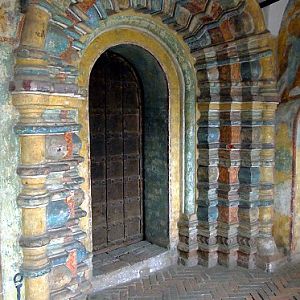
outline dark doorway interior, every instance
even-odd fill
[[[142,240],[165,248],[169,247],[169,119],[168,86],[165,74],[156,59],[143,48],[133,45],[119,45],[109,49],[96,61],[90,76],[89,98],[91,177],[92,204],[93,248],[95,261],[101,253],[112,255],[110,250],[128,245]],[[112,257],[113,261],[118,261],[119,257]]]
[[[99,58],[94,67],[90,79],[90,96],[89,100],[90,126],[91,180],[93,223],[93,251],[108,251],[118,247],[139,241],[143,239],[142,173],[142,164],[141,89],[138,78],[134,69],[123,57],[108,50]]]

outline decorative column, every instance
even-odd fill
[[[22,190],[17,201],[22,210],[22,236],[19,240],[23,250],[23,259],[22,272],[25,277],[25,295],[26,299],[39,300],[50,298],[49,281],[50,263],[47,254],[47,246],[49,242],[49,238],[46,221],[47,207],[49,202],[50,196],[45,184],[49,171],[45,157],[45,135],[40,132],[36,126],[40,122],[43,109],[38,103],[43,97],[39,97],[35,95],[29,95],[21,92],[29,88],[31,83],[26,72],[29,64],[38,65],[40,81],[50,78],[47,68],[47,63],[39,54],[39,49],[44,48],[45,36],[50,15],[44,10],[33,4],[29,3],[21,39],[21,44],[24,50],[30,52],[38,54],[26,59],[21,56],[17,58],[16,77],[15,85],[14,89],[20,91],[13,94],[13,101],[20,113],[20,117],[19,122],[15,129],[20,138],[20,166],[18,169],[18,173],[21,178],[22,186]],[[34,100],[38,100],[35,105]]]
[[[49,299],[48,273],[51,269],[47,255],[47,246],[49,239],[47,232],[46,219],[46,210],[49,199],[49,194],[45,187],[45,183],[48,170],[44,164],[45,160],[44,154],[45,152],[45,137],[35,134],[24,135],[20,132],[21,156],[21,165],[18,171],[23,187],[22,191],[18,199],[18,203],[22,210],[22,236],[20,240],[20,244],[23,249],[23,263],[22,270],[26,278],[25,280],[26,296],[27,299]]]
[[[184,175],[183,206],[183,212],[178,223],[179,231],[179,239],[178,248],[180,256],[179,260],[182,264],[190,266],[197,265],[198,263],[198,256],[197,252],[198,248],[197,237],[197,228],[198,222],[196,212],[196,201],[195,197],[196,185],[196,131],[196,106],[195,99],[191,97],[186,97],[184,105],[184,147],[183,151],[184,155],[183,162]]]
[[[52,268],[50,275],[51,299],[67,299],[75,297],[85,297],[90,289],[90,284],[87,280],[87,273],[89,269],[88,261],[89,255],[83,244],[86,235],[79,226],[79,219],[86,216],[86,212],[82,210],[80,206],[84,199],[84,193],[80,186],[83,182],[83,178],[78,173],[78,165],[84,160],[79,155],[81,146],[81,142],[78,136],[80,125],[76,123],[77,109],[81,100],[61,96],[57,99],[64,106],[55,108],[53,104],[48,106],[43,115],[44,120],[50,123],[52,127],[52,134],[46,136],[46,156],[50,169],[50,173],[47,179],[46,184],[51,196],[47,212],[47,225],[50,238],[50,243],[48,247],[48,255],[51,262]],[[63,123],[63,126],[57,126],[57,122]],[[64,100],[70,104],[65,106]]]
[[[188,266],[193,266],[198,264],[198,256],[197,252],[198,248],[197,241],[197,228],[198,222],[196,214],[182,214],[180,219],[178,223],[179,229],[179,241],[178,248],[180,255],[179,260],[181,264]]]
[[[16,133],[20,135],[21,164],[18,169],[18,173],[21,178],[22,186],[22,190],[18,198],[18,203],[22,210],[22,236],[20,240],[20,244],[23,250],[23,259],[22,272],[25,278],[26,299],[49,299],[49,281],[48,274],[50,271],[50,265],[47,253],[47,246],[49,242],[46,220],[46,212],[50,196],[46,188],[45,184],[49,169],[45,163],[45,136],[40,134],[29,124],[26,121],[30,119],[35,123],[40,117],[43,110],[33,107],[28,103],[27,107],[22,106],[16,95],[14,95],[14,103],[18,108],[21,114],[19,123],[16,128]]]
[[[18,198],[18,203],[22,210],[22,235],[20,242],[23,249],[23,265],[21,270],[25,278],[25,299],[77,299],[85,298],[91,286],[88,280],[89,274],[89,255],[83,243],[86,234],[80,228],[79,219],[87,215],[80,207],[84,199],[84,194],[80,186],[84,179],[78,175],[78,166],[84,159],[79,155],[81,144],[78,134],[81,127],[78,123],[78,110],[84,98],[79,95],[76,83],[77,69],[64,63],[57,57],[51,56],[44,48],[47,25],[51,16],[48,10],[30,2],[27,10],[24,29],[21,40],[21,44],[16,53],[16,61],[14,81],[11,85],[14,104],[20,112],[20,119],[15,128],[16,133],[20,136],[21,156],[20,166],[18,170],[23,186],[22,191]]]
[[[257,245],[256,240],[258,233],[258,218],[260,171],[260,153],[261,143],[260,143],[262,119],[262,102],[256,102],[254,103],[245,103],[244,108],[241,113],[242,119],[241,124],[241,162],[239,174],[239,178],[240,186],[239,191],[240,199],[238,213],[239,218],[238,239],[239,248],[238,255],[238,265],[252,269],[256,267],[256,261]]]
[[[218,168],[218,153],[220,133],[219,124],[219,112],[213,109],[209,110],[209,103],[200,104],[199,102],[198,106],[200,113],[200,119],[198,122],[198,144],[199,156],[197,164],[198,186],[199,193],[198,206],[198,213],[197,211],[199,225],[198,226],[199,263],[208,267],[212,267],[216,265],[218,260],[217,251],[218,247],[216,238],[217,234],[217,225],[218,211],[217,207],[218,199],[217,192],[219,171]]]
[[[259,235],[257,240],[258,242],[258,264],[263,267],[268,271],[272,271],[273,267],[274,261],[278,259],[279,257],[278,251],[272,234],[274,193],[274,148],[275,126],[275,111],[277,106],[277,102],[264,103],[262,119],[263,121],[261,129],[261,145],[262,143],[260,174],[261,172],[260,183],[260,194],[259,198],[260,202],[259,211]]]
[[[78,175],[78,164],[83,161],[79,154],[81,146],[81,142],[78,136],[80,125],[76,123],[77,109],[81,104],[82,99],[69,96],[47,95],[37,95],[31,92],[21,93],[15,92],[13,96],[14,105],[19,109],[21,116],[15,131],[20,135],[21,153],[21,165],[18,170],[23,184],[23,189],[17,201],[23,212],[23,233],[20,243],[23,248],[24,260],[22,271],[25,277],[26,299],[66,299],[86,296],[91,286],[88,280],[89,264],[89,254],[86,250],[82,241],[86,236],[79,226],[79,219],[87,215],[80,207],[84,199],[84,192],[79,188],[84,179]]]
[[[219,160],[219,174],[218,203],[218,209],[219,213],[217,230],[218,252],[218,262],[223,265],[230,267],[234,267],[237,262],[237,253],[238,247],[237,240],[238,218],[238,212],[239,196],[238,192],[239,184],[238,176],[240,159],[240,147],[241,119],[240,111],[228,111],[220,110],[220,137]]]

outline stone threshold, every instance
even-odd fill
[[[150,243],[146,241],[141,241],[141,242],[120,248],[109,252],[94,254],[93,259],[93,276],[92,281],[93,293],[96,292],[145,276],[149,275],[151,273],[176,264],[178,259],[177,251],[166,249]]]

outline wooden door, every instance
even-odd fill
[[[106,52],[97,61],[92,71],[90,79],[89,104],[90,112],[90,138],[91,172],[93,244],[95,251],[105,251],[142,240],[143,236],[142,197],[142,144],[140,86],[135,72],[128,62],[120,56],[110,52]]]

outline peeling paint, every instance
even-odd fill
[[[3,283],[4,300],[16,299],[15,287],[13,281],[13,277],[19,270],[22,259],[21,251],[18,243],[21,227],[20,211],[17,206],[16,199],[20,189],[20,183],[16,171],[18,163],[19,149],[18,141],[13,129],[18,117],[16,110],[13,106],[9,94],[9,81],[12,77],[14,60],[12,52],[13,50],[12,46],[2,44],[0,47],[0,63],[1,67],[0,78],[0,155],[0,200],[1,248],[1,267]]]
[[[276,114],[276,133],[275,140],[276,144],[275,159],[275,196],[274,207],[275,211],[273,233],[278,246],[283,247],[287,252],[291,253],[295,251],[296,244],[299,244],[300,234],[297,222],[297,214],[299,213],[300,201],[300,197],[298,188],[299,176],[299,161],[300,157],[299,140],[299,133],[298,114],[300,107],[300,99],[289,102],[280,104]]]

